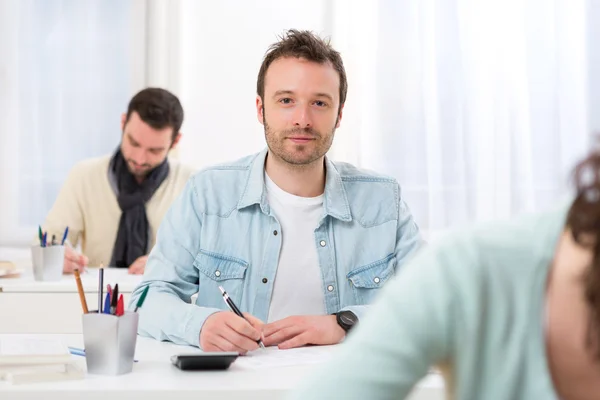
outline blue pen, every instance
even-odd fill
[[[64,232],[63,238],[61,244],[62,245],[64,245],[66,239],[68,234],[68,230],[69,230],[68,226],[67,226]]]
[[[47,243],[47,232],[44,232],[43,237],[43,246],[41,247],[46,247]]]
[[[82,349],[75,348],[71,347],[69,347],[69,352],[73,355],[81,356],[85,357],[85,351]]]
[[[69,347],[69,352],[73,355],[86,357],[85,350],[83,349],[73,347]],[[133,361],[136,363],[139,361],[135,359]]]
[[[110,314],[110,304],[111,302],[110,293],[106,293],[105,301],[104,306],[103,313],[106,314]]]

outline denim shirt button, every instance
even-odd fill
[[[215,276],[218,277],[220,277],[221,273],[219,270],[216,270],[215,272]]]
[[[328,291],[331,292],[334,290],[334,286],[333,285],[329,285],[327,288]]]
[[[326,241],[325,240],[321,240],[320,242],[320,246],[323,247],[327,246],[326,245]]]
[[[262,281],[262,282],[266,284],[268,281],[268,279],[267,278],[263,278]]]
[[[379,277],[375,277],[374,279],[374,283],[378,284],[380,283],[380,279]]]

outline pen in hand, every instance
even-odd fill
[[[233,312],[238,316],[242,318],[247,321],[247,320],[243,315],[241,311],[240,311],[224,289],[222,288],[224,287],[219,286],[219,288],[222,294],[223,298],[225,302],[232,312]],[[257,343],[262,349],[266,349],[261,339],[259,339],[258,341],[257,339]]]

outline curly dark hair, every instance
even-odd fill
[[[595,357],[600,360],[600,242],[599,238],[600,230],[600,151],[595,151],[576,166],[574,173],[574,179],[576,187],[576,196],[569,210],[567,218],[567,227],[570,228],[575,242],[593,252],[593,260],[583,276],[584,296],[589,312],[586,342],[588,349],[594,352]]]

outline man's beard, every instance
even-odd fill
[[[309,165],[320,159],[327,153],[331,146],[333,141],[335,130],[335,126],[329,134],[322,134],[312,128],[297,128],[276,132],[272,131],[268,123],[263,109],[265,138],[270,152],[288,164],[297,167],[304,167]],[[285,138],[295,134],[311,137],[314,140],[305,144],[294,144],[291,152],[285,142],[289,140]]]
[[[138,166],[143,167],[145,168],[141,170],[136,170],[133,166],[133,165],[137,165],[132,160],[128,159],[126,159],[127,165],[129,170],[131,174],[138,178],[145,178],[157,165],[153,166],[149,164],[146,163]]]

